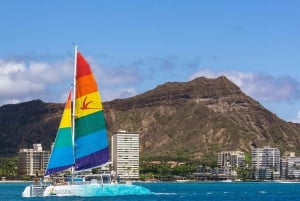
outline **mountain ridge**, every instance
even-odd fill
[[[239,150],[249,152],[251,145],[262,146],[275,146],[280,148],[282,152],[293,151],[299,153],[300,147],[299,124],[284,121],[265,108],[258,102],[245,94],[238,87],[225,77],[221,76],[215,79],[210,79],[202,77],[186,82],[168,82],[144,93],[124,99],[118,99],[103,103],[108,129],[110,135],[119,129],[140,132],[140,145],[141,155],[148,156],[158,156],[189,157],[200,159],[206,156],[215,154],[219,151],[230,150]],[[63,108],[63,104],[55,103],[45,103],[39,100],[35,100],[13,105],[0,106],[0,155],[15,155],[19,148],[26,148],[31,147],[33,143],[42,143],[44,148],[48,150],[55,137],[58,125]]]
[[[138,110],[140,115],[142,114],[150,116],[152,120],[153,129],[149,127],[149,122],[135,127],[127,127],[132,124],[125,120],[115,120],[116,124],[110,125],[121,125],[129,130],[137,130],[141,133],[143,145],[141,150],[150,153],[165,149],[159,145],[166,145],[162,142],[168,143],[168,151],[164,150],[166,155],[171,152],[186,152],[187,155],[192,154],[196,158],[206,154],[210,151],[215,152],[220,151],[224,148],[231,150],[239,149],[249,152],[251,145],[263,146],[267,145],[274,146],[278,146],[284,151],[291,148],[291,151],[298,151],[299,137],[296,136],[299,131],[299,125],[291,123],[285,122],[272,113],[267,110],[259,103],[245,94],[235,85],[225,77],[222,76],[216,79],[198,78],[191,81],[181,83],[177,82],[173,83],[167,83],[159,86],[154,89],[134,97],[121,100],[115,100],[107,103],[109,108],[114,108],[118,111],[119,117],[123,116],[122,111],[129,111]],[[152,135],[161,138],[160,144],[156,145],[155,141],[148,135]],[[158,110],[148,111],[144,110],[148,107],[157,107]],[[184,145],[177,140],[182,140],[191,146],[184,146]],[[142,120],[137,118],[136,122],[142,122]],[[170,144],[177,145],[173,149]],[[177,134],[174,137],[170,131]],[[272,136],[279,137],[279,141]],[[201,148],[197,147],[197,141]],[[161,136],[156,136],[158,132]],[[192,146],[193,150],[189,151]],[[172,125],[176,125],[175,129]]]

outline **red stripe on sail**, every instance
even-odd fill
[[[77,69],[76,78],[78,78],[92,73],[90,66],[83,56],[79,53],[81,52],[77,52]]]

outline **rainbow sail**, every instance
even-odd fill
[[[74,166],[76,171],[81,170],[88,169],[102,165],[109,161],[109,154],[106,124],[102,104],[96,81],[89,65],[82,55],[76,50],[76,62],[74,91],[75,95],[75,104],[73,115],[75,119],[73,123],[75,127],[72,132],[71,96],[71,91],[69,94],[57,134],[50,158],[48,164],[45,175],[53,174],[64,170]]]
[[[97,85],[96,81],[92,72],[90,66],[82,55],[77,51],[76,62],[76,81],[75,118],[75,134],[74,139],[75,147],[75,170],[80,170],[89,169],[94,167],[99,166],[109,161],[109,154],[106,125],[102,103],[99,91]]]
[[[74,155],[72,138],[71,117],[71,92],[70,92],[67,99],[61,120],[59,127],[53,147],[46,171],[45,175],[48,175],[56,173],[64,170],[70,168],[68,167],[74,166]]]

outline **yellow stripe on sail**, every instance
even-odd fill
[[[76,112],[76,118],[79,118],[97,112],[101,110],[103,110],[102,104],[99,92],[97,90],[97,92],[86,95],[76,99],[76,104],[75,108]]]
[[[65,109],[63,113],[59,128],[62,128],[71,127],[71,109],[69,108],[70,109]]]

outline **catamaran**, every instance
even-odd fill
[[[73,176],[78,172],[94,168],[99,167],[109,162],[109,147],[104,112],[100,95],[96,81],[89,64],[78,50],[77,46],[75,46],[74,79],[73,92],[70,91],[67,99],[54,143],[44,176],[56,174],[71,168],[72,170],[72,175],[70,179],[61,183],[53,183],[49,184],[42,182],[37,182],[26,187],[21,195],[24,197],[52,196],[80,196],[84,197],[95,196],[110,196],[133,195],[142,195],[151,194],[150,190],[141,186],[128,183],[118,183],[115,179],[111,179],[110,174],[93,175],[89,180],[86,176]]]

